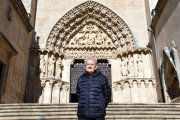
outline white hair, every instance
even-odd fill
[[[97,64],[97,60],[93,58],[87,58],[89,59],[85,60],[85,65],[87,65],[87,61],[89,60],[93,60],[95,63],[96,66]]]

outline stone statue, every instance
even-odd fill
[[[54,74],[54,67],[55,59],[54,55],[50,55],[52,56],[50,57],[48,63],[49,63],[48,66],[49,64],[48,69],[48,74],[51,78]]]
[[[58,40],[56,44],[55,50],[56,52],[60,52],[60,48],[62,41]]]
[[[143,77],[143,62],[139,54],[137,57],[136,63],[137,61],[137,67],[138,77],[141,78]]]
[[[57,62],[56,63],[56,76],[57,78],[61,78],[62,76],[63,65],[62,62],[61,58],[58,58]]]
[[[79,45],[79,38],[75,37],[74,36],[74,41],[76,45]]]
[[[104,39],[101,35],[100,32],[97,32],[96,41],[95,40],[96,45],[100,45],[104,44]]]
[[[121,38],[120,40],[120,44],[122,48],[122,52],[125,52],[126,51],[125,44],[125,38]]]
[[[127,67],[128,77],[133,77],[134,75],[134,68],[133,61],[130,54],[129,53],[128,58]]]
[[[45,55],[41,55],[43,56],[40,58],[39,71],[39,77],[42,78],[45,76],[46,70],[46,66]]]
[[[125,57],[122,57],[121,66],[121,75],[123,76],[127,76],[127,63]]]
[[[31,59],[30,64],[30,68],[29,73],[30,77],[35,77],[35,75],[36,67],[37,63],[35,59]]]
[[[95,37],[92,33],[92,31],[90,31],[90,33],[88,35],[87,41],[87,45],[91,45],[95,43]]]

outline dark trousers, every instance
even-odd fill
[[[78,118],[78,120],[105,120],[105,118]]]

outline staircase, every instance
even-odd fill
[[[60,120],[77,120],[77,115],[76,117],[77,109],[77,105],[76,103],[64,104],[39,104],[33,103],[31,104],[0,104],[0,120],[12,120],[16,119],[21,120],[51,120],[55,119]],[[106,110],[107,111],[106,120],[123,120],[131,119],[131,120],[135,119],[139,120],[140,119],[145,120],[143,119],[150,120],[155,119],[162,120],[167,119],[167,120],[171,119],[175,120],[180,120],[180,104],[165,104],[161,103],[157,104],[141,104],[135,103],[137,104],[123,103],[119,104],[113,103],[111,103]]]

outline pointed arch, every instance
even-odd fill
[[[46,47],[50,50],[63,53],[64,48],[70,41],[82,28],[88,24],[93,24],[95,25],[105,33],[112,41],[117,51],[121,51],[121,53],[129,50],[134,49],[135,45],[134,43],[133,36],[129,28],[123,20],[116,14],[108,8],[101,4],[94,1],[87,1],[77,6],[65,14],[55,25],[52,29],[49,35],[47,40]],[[122,50],[123,47],[126,47],[126,49]],[[59,49],[63,48],[62,49],[62,50]]]

